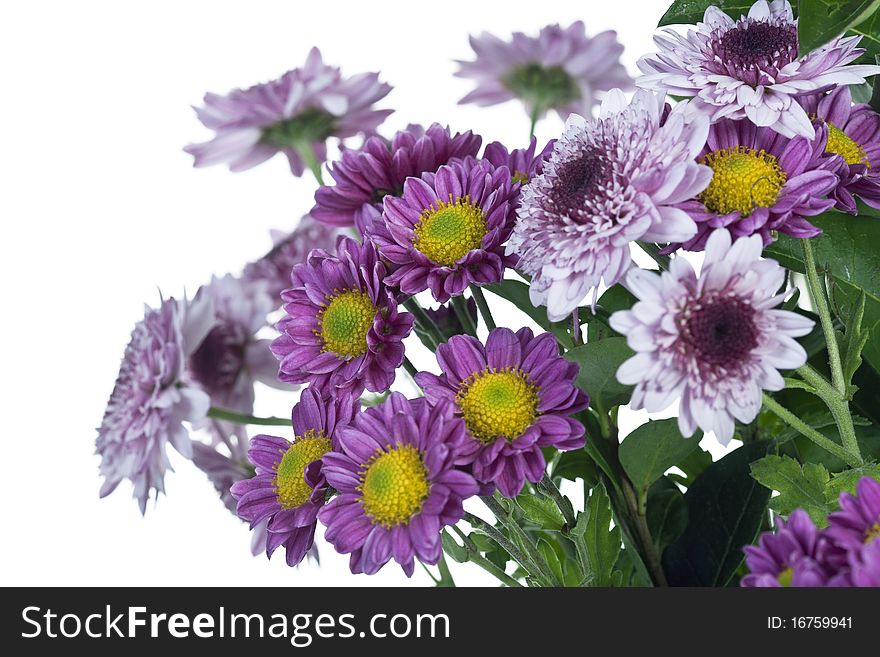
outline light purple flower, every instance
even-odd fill
[[[137,324],[126,349],[117,379],[98,433],[95,450],[101,456],[100,473],[106,478],[100,492],[101,497],[110,494],[124,478],[131,481],[142,513],[152,492],[164,492],[164,476],[170,465],[165,447],[170,443],[183,457],[192,458],[192,442],[182,422],[202,420],[210,406],[209,396],[197,388],[185,385],[183,380],[186,362],[211,328],[214,315],[209,302],[189,303],[171,298],[163,301],[158,309],[146,308],[144,319]]]
[[[515,333],[507,328],[497,328],[489,333],[485,346],[472,336],[455,336],[437,349],[437,360],[442,372],[439,376],[421,371],[414,377],[432,403],[453,402],[457,413],[463,417],[468,431],[468,440],[462,452],[462,463],[471,464],[475,478],[482,483],[495,485],[505,497],[515,497],[522,489],[526,480],[536,483],[543,478],[546,464],[541,449],[549,446],[563,451],[582,448],[584,444],[584,426],[569,416],[587,408],[588,396],[573,385],[580,368],[561,357],[553,334],[545,333],[535,337],[530,329],[524,327]]]
[[[602,281],[609,286],[617,282],[630,266],[630,243],[638,239],[664,243],[688,240],[697,232],[694,220],[675,206],[704,190],[711,177],[711,169],[694,161],[705,142],[709,118],[680,102],[667,116],[662,96],[638,90],[629,106],[620,90],[614,90],[604,99],[598,120],[588,120],[572,114],[541,175],[534,177],[524,190],[514,231],[506,252],[520,256],[519,268],[531,276],[530,294],[533,305],[546,305],[550,320],[558,321],[570,314],[591,291],[595,292]]]
[[[272,342],[271,349],[280,362],[279,379],[289,383],[308,383],[321,388],[345,388],[359,392],[365,388],[373,392],[382,392],[390,386],[404,357],[403,339],[411,332],[413,317],[408,313],[399,313],[396,298],[383,282],[387,272],[373,245],[366,241],[362,246],[350,238],[339,237],[335,256],[319,249],[312,251],[306,262],[295,267],[291,275],[292,287],[281,294],[286,314],[276,326],[281,335]]]
[[[184,150],[193,156],[196,167],[227,164],[232,171],[241,171],[256,166],[280,152],[287,156],[293,175],[301,176],[306,166],[301,150],[309,148],[319,164],[326,160],[326,140],[331,137],[342,139],[362,133],[371,134],[392,110],[375,110],[372,105],[388,94],[392,87],[378,81],[378,73],[362,73],[345,79],[338,68],[324,64],[319,49],[312,48],[302,68],[291,70],[278,79],[242,90],[235,90],[224,96],[211,93],[205,94],[203,107],[195,109],[199,120],[217,134],[210,141],[187,146]]]
[[[589,114],[596,100],[596,93],[614,88],[632,88],[632,80],[620,62],[623,47],[617,40],[616,31],[604,31],[593,37],[587,36],[583,22],[577,21],[566,28],[554,24],[542,28],[536,38],[517,31],[508,42],[486,32],[469,39],[476,56],[475,61],[459,61],[458,77],[473,79],[478,86],[459,102],[485,106],[497,104],[513,99],[521,100],[529,114],[539,117],[549,110],[556,110],[564,120],[571,113]]]
[[[788,137],[799,135],[813,139],[814,129],[808,116],[797,100],[798,96],[817,92],[834,86],[864,83],[866,77],[880,72],[880,67],[868,65],[848,65],[865,51],[857,46],[861,37],[839,38],[799,58],[797,27],[788,0],[757,0],[747,15],[735,21],[716,6],[706,8],[703,21],[684,37],[667,27],[654,37],[660,52],[642,57],[637,64],[643,74],[636,82],[639,86],[695,99],[697,106],[710,113],[714,122],[723,118],[751,120],[757,126],[766,127]]]
[[[855,497],[847,492],[842,492],[839,499],[841,511],[830,514],[828,518],[829,525],[826,532],[839,545],[847,550],[860,549],[865,543],[880,542],[880,496],[880,482],[869,476],[863,476],[858,480]]]
[[[785,271],[775,260],[761,259],[762,243],[758,236],[737,239],[732,245],[728,231],[718,229],[709,237],[701,273],[697,276],[686,259],[673,257],[669,271],[661,274],[639,269],[630,270],[624,285],[640,300],[630,310],[618,311],[611,316],[610,325],[624,336],[636,355],[624,362],[617,371],[617,380],[626,385],[636,385],[629,407],[657,413],[679,399],[678,426],[683,436],[691,436],[698,427],[714,435],[725,446],[734,434],[734,419],[746,424],[755,419],[762,405],[762,390],[778,391],[786,386],[778,370],[796,369],[806,361],[806,352],[794,338],[808,334],[815,323],[801,315],[776,308],[786,295],[777,293],[785,278]]]
[[[853,105],[849,87],[839,87],[828,94],[801,97],[801,103],[814,121],[818,132],[823,133],[826,158],[833,159],[837,166],[833,169],[840,179],[839,184],[831,195],[837,208],[853,214],[857,214],[856,195],[871,207],[880,209],[880,116],[866,104]]]
[[[192,446],[193,450],[192,463],[204,473],[213,485],[223,503],[232,513],[236,513],[236,500],[232,495],[230,489],[235,482],[250,478],[255,474],[253,468],[248,462],[245,454],[237,453],[235,458],[226,455],[218,451],[217,447],[193,440]],[[232,444],[238,450],[237,443]]]
[[[778,516],[775,532],[765,532],[761,537],[757,546],[750,545],[743,548],[750,573],[742,578],[741,587],[821,587],[827,585],[834,571],[829,569],[825,559],[825,554],[829,548],[828,542],[817,529],[807,513],[801,509],[796,509],[787,522]]]
[[[698,234],[683,243],[684,248],[694,251],[702,250],[713,229],[726,228],[735,238],[759,234],[765,246],[773,241],[773,230],[799,238],[814,237],[822,232],[803,217],[819,215],[834,205],[834,201],[824,197],[838,185],[838,178],[832,170],[838,165],[823,156],[825,145],[825,133],[820,132],[813,140],[798,135],[790,139],[767,128],[760,128],[746,120],[735,121],[724,119],[711,126],[706,145],[700,152],[698,161],[710,167],[713,173],[710,183],[697,197],[678,204],[698,225]]]
[[[284,438],[265,435],[254,436],[247,456],[255,468],[255,474],[252,478],[238,481],[232,485],[231,492],[237,501],[237,514],[254,528],[267,520],[265,549],[268,558],[281,545],[285,546],[287,564],[294,567],[302,560],[313,546],[317,515],[325,500],[326,483],[321,466],[321,457],[332,449],[339,449],[339,431],[353,419],[359,407],[358,398],[349,394],[336,392],[331,400],[310,388],[306,388],[292,413],[292,425],[295,436],[292,442]]]
[[[322,508],[317,517],[326,527],[325,537],[340,554],[350,554],[350,568],[353,573],[374,574],[393,558],[409,577],[413,574],[415,558],[425,564],[436,564],[442,555],[441,528],[458,522],[463,516],[463,500],[477,494],[478,488],[472,476],[456,468],[460,449],[467,439],[463,422],[455,416],[451,403],[430,404],[423,398],[408,401],[399,393],[392,393],[386,401],[359,414],[351,425],[339,433],[339,449],[323,456],[323,472],[327,481],[340,494]]]
[[[454,296],[458,296],[471,284],[481,285],[501,281],[505,267],[515,263],[515,259],[504,257],[504,246],[513,227],[513,203],[519,191],[519,184],[512,181],[511,173],[506,167],[494,168],[489,162],[468,161],[441,166],[436,173],[424,173],[421,178],[407,178],[402,197],[388,196],[384,198],[383,221],[375,221],[368,236],[377,246],[382,257],[396,266],[385,280],[388,285],[399,287],[405,294],[416,294],[429,288],[436,301],[444,303]]]
[[[390,142],[378,136],[368,138],[360,149],[343,149],[340,159],[330,167],[330,173],[336,184],[332,186],[322,186],[315,193],[316,204],[310,213],[318,220],[334,226],[355,226],[364,234],[373,221],[381,216],[384,196],[401,196],[406,178],[418,177],[427,172],[436,172],[439,167],[448,163],[477,155],[482,138],[469,131],[452,135],[449,129],[435,123],[426,130],[418,125],[410,125],[405,130],[397,132]]]

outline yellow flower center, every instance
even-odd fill
[[[360,473],[362,482],[358,488],[361,493],[361,502],[365,512],[374,524],[390,527],[408,523],[411,517],[420,511],[429,491],[428,474],[419,451],[414,446],[398,444],[396,447],[377,451],[366,465],[365,470]]]
[[[782,587],[791,587],[794,573],[794,569],[791,567],[789,567],[784,570],[778,575],[778,581]]]
[[[866,531],[865,538],[864,542],[866,545],[870,543],[874,540],[880,538],[880,520],[871,527]]]
[[[280,506],[286,509],[298,507],[308,501],[312,491],[311,486],[305,481],[304,476],[306,468],[310,463],[319,459],[332,448],[330,441],[323,433],[316,433],[310,429],[300,437],[296,438],[289,448],[284,452],[280,462],[276,464],[276,474],[274,483],[276,490],[276,498]]]
[[[829,122],[825,122],[828,128],[828,137],[825,152],[838,154],[842,156],[848,165],[863,164],[870,169],[870,163],[864,150],[861,145],[850,137],[843,131]]]
[[[473,436],[483,443],[488,444],[501,437],[511,441],[519,437],[534,421],[538,414],[537,408],[539,401],[536,386],[532,385],[521,370],[508,368],[501,370],[487,368],[463,382],[457,395],[456,400],[461,409],[467,428]]]
[[[318,314],[320,328],[316,333],[323,341],[323,350],[332,352],[346,358],[359,356],[367,351],[367,334],[373,323],[377,310],[367,294],[358,290],[347,290],[328,298],[328,303]]]
[[[779,192],[787,179],[787,174],[779,165],[776,157],[763,151],[738,146],[709,152],[700,161],[713,169],[713,176],[709,185],[699,196],[700,201],[711,211],[720,214],[726,214],[737,210],[742,216],[747,216],[757,207],[770,207],[776,202]]]
[[[487,231],[485,214],[482,209],[473,204],[468,196],[454,200],[451,195],[448,202],[438,201],[429,208],[425,209],[414,229],[413,246],[436,264],[450,267],[471,251],[479,247]]]

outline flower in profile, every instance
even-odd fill
[[[313,546],[317,515],[325,500],[326,483],[321,466],[321,459],[327,452],[338,448],[339,432],[357,413],[359,403],[357,397],[346,393],[336,392],[331,400],[311,388],[306,388],[292,411],[293,442],[281,437],[258,435],[251,440],[248,458],[255,468],[255,475],[251,478],[238,481],[231,486],[231,493],[237,501],[237,514],[254,528],[267,519],[265,549],[268,558],[281,545],[285,546],[287,564],[294,567],[302,560]]]
[[[436,172],[439,167],[448,163],[477,155],[481,144],[481,137],[469,131],[452,135],[449,129],[435,123],[426,130],[418,125],[411,125],[395,134],[390,142],[379,136],[369,137],[360,149],[343,149],[339,160],[330,166],[330,174],[336,184],[332,186],[321,186],[315,193],[316,204],[310,213],[319,221],[336,226],[355,226],[364,234],[374,220],[381,216],[383,199],[387,196],[401,196],[406,178],[418,177],[427,172]]]
[[[743,548],[746,555],[746,562],[750,572],[740,580],[743,587],[809,587],[826,586],[834,571],[829,569],[824,557],[829,545],[805,511],[797,508],[787,521],[778,516],[776,523],[776,531],[763,533],[757,546],[751,545]]]
[[[247,460],[246,455],[237,453],[235,458],[222,453],[214,446],[193,440],[192,446],[193,450],[192,463],[206,475],[215,488],[223,503],[232,513],[236,513],[237,503],[230,490],[234,482],[254,477],[254,468]]]
[[[441,556],[441,528],[458,522],[463,516],[463,500],[476,494],[478,488],[472,476],[455,467],[467,438],[463,422],[455,416],[451,404],[430,405],[424,398],[409,400],[399,393],[392,393],[386,401],[362,412],[339,435],[339,448],[323,456],[323,471],[327,482],[340,493],[320,510],[318,518],[326,527],[325,537],[340,554],[349,554],[352,573],[374,574],[392,558],[409,577],[413,574],[415,557],[425,564],[436,564]]]
[[[459,61],[460,68],[456,76],[474,80],[478,86],[459,102],[486,106],[496,104],[519,98],[530,115],[538,118],[549,110],[555,110],[565,119],[569,113],[589,114],[596,100],[596,92],[617,88],[630,89],[633,81],[619,61],[624,48],[617,40],[616,31],[604,31],[593,37],[587,36],[583,22],[577,21],[566,28],[552,24],[541,29],[536,38],[517,31],[508,42],[486,32],[469,39],[476,56],[474,61]]]
[[[871,207],[880,209],[880,132],[880,116],[866,104],[853,105],[850,88],[842,86],[825,95],[815,95],[802,98],[801,103],[813,119],[819,130],[825,132],[825,157],[833,158],[837,165],[833,172],[839,176],[839,184],[831,195],[837,208],[853,214],[857,214],[856,195]]]
[[[475,478],[482,483],[495,485],[505,497],[515,497],[522,489],[526,480],[536,483],[544,477],[546,463],[541,448],[552,447],[562,451],[582,448],[584,444],[584,426],[569,416],[587,408],[588,396],[574,385],[579,366],[560,357],[557,343],[550,332],[535,337],[529,328],[523,328],[515,333],[508,328],[496,328],[489,333],[485,346],[472,336],[456,335],[437,349],[437,360],[442,372],[439,376],[421,371],[414,377],[432,403],[452,402],[458,414],[463,417],[469,438],[463,452],[464,463],[471,464]]]
[[[312,249],[334,250],[338,231],[332,227],[316,221],[310,215],[303,216],[296,228],[290,234],[276,233],[273,248],[261,258],[245,266],[242,279],[250,285],[265,287],[266,292],[272,300],[273,309],[280,304],[281,291],[291,286],[290,276],[293,267],[304,262]]]
[[[348,388],[361,392],[364,387],[373,392],[385,391],[394,380],[396,369],[403,363],[404,347],[402,340],[411,332],[413,317],[408,313],[399,313],[396,298],[383,282],[386,270],[373,245],[367,241],[362,245],[350,238],[339,237],[335,256],[317,248],[311,252],[306,262],[294,267],[291,274],[292,287],[282,293],[285,315],[276,326],[281,335],[272,342],[271,350],[280,362],[279,379],[289,383],[308,383],[321,388]]]
[[[711,114],[713,122],[724,118],[747,119],[758,126],[769,128],[788,137],[799,135],[812,139],[815,131],[809,118],[796,97],[836,86],[864,83],[866,77],[880,72],[880,67],[867,65],[849,65],[865,51],[857,46],[861,37],[836,38],[830,43],[799,57],[797,26],[788,0],[757,0],[747,15],[735,21],[716,6],[706,8],[703,21],[684,37],[667,27],[654,37],[660,52],[642,57],[637,64],[643,75],[636,82],[641,87],[694,98],[698,106]]]
[[[839,545],[847,550],[860,549],[863,545],[875,542],[880,543],[880,493],[880,482],[869,476],[862,476],[857,483],[856,496],[846,492],[841,493],[839,500],[841,511],[830,514],[828,518],[829,525],[826,532]]]
[[[204,96],[204,106],[195,110],[199,120],[217,134],[210,141],[188,146],[184,150],[192,155],[196,167],[227,164],[232,171],[241,171],[256,166],[280,152],[287,156],[293,175],[302,176],[310,156],[318,165],[326,159],[326,141],[331,137],[342,139],[362,133],[371,134],[392,110],[376,110],[373,105],[388,94],[392,87],[378,81],[378,73],[365,73],[343,78],[339,69],[325,64],[318,49],[312,48],[303,67],[289,71],[278,79],[224,95],[209,93]]]
[[[97,437],[96,450],[101,457],[100,474],[106,478],[99,494],[103,497],[111,493],[123,479],[131,480],[142,514],[152,491],[164,492],[164,473],[170,468],[166,447],[170,443],[183,457],[192,458],[192,442],[182,422],[199,420],[205,417],[210,406],[210,398],[196,387],[186,386],[183,380],[187,361],[213,325],[213,311],[208,301],[190,303],[171,298],[163,301],[158,309],[147,308],[143,320],[136,325],[124,354],[118,377],[108,403]]]
[[[495,167],[506,166],[511,173],[512,181],[524,186],[530,182],[533,177],[542,173],[544,163],[552,153],[555,140],[549,141],[540,152],[537,152],[537,139],[532,137],[529,146],[523,149],[514,149],[509,151],[506,146],[498,142],[493,142],[487,145],[483,154],[483,159],[489,162]]]
[[[520,257],[519,268],[531,275],[530,296],[534,305],[546,305],[550,320],[558,321],[571,313],[603,281],[609,287],[618,281],[630,266],[630,243],[641,239],[664,243],[689,240],[696,232],[695,222],[675,205],[699,194],[709,182],[712,170],[693,161],[706,140],[709,119],[681,102],[667,114],[662,96],[639,90],[628,106],[621,91],[613,91],[604,99],[598,120],[588,120],[576,115],[570,117],[541,173],[524,188],[515,229],[506,250]]]
[[[375,222],[369,234],[382,256],[396,266],[386,279],[388,285],[398,287],[406,294],[415,294],[430,288],[436,302],[444,303],[454,296],[459,296],[470,283],[481,285],[501,281],[505,267],[513,264],[514,260],[504,256],[504,245],[513,227],[513,203],[519,191],[519,184],[512,181],[511,172],[505,167],[494,168],[489,162],[469,161],[441,166],[436,173],[424,173],[421,178],[407,178],[402,197],[385,196],[383,220]]]
[[[684,242],[684,248],[695,251],[703,249],[709,236],[717,228],[727,228],[735,238],[758,234],[766,245],[773,241],[773,230],[800,238],[814,237],[822,232],[803,217],[819,215],[834,205],[834,200],[824,197],[838,185],[838,178],[832,170],[837,165],[823,156],[825,145],[822,133],[812,139],[796,136],[790,139],[767,128],[759,128],[750,122],[724,119],[711,126],[706,144],[700,152],[698,161],[712,169],[711,182],[702,192],[677,206],[697,222],[698,232],[694,237]]]
[[[624,385],[636,385],[630,405],[633,410],[661,411],[679,398],[678,426],[683,436],[691,436],[698,427],[714,435],[725,446],[734,434],[734,419],[746,424],[755,419],[762,405],[762,390],[781,390],[786,386],[778,370],[793,370],[806,362],[806,352],[794,338],[808,334],[815,323],[801,315],[775,308],[786,296],[778,293],[786,274],[776,261],[761,258],[762,242],[758,236],[741,238],[732,243],[728,231],[716,230],[708,240],[704,262],[699,277],[684,258],[674,257],[669,270],[661,275],[636,268],[627,274],[625,285],[639,300],[631,309],[615,312],[610,319],[611,327],[627,337],[628,345],[638,353],[623,363],[615,376]]]

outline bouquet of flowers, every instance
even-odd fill
[[[229,511],[250,524],[255,551],[271,556],[282,545],[289,567],[314,554],[316,531],[360,573],[373,574],[393,560],[409,576],[420,561],[439,586],[453,584],[446,559],[481,567],[505,586],[880,586],[880,258],[880,87],[865,80],[879,73],[880,19],[876,2],[803,0],[799,3],[676,0],[661,19],[654,53],[643,56],[634,81],[618,60],[623,48],[612,31],[589,37],[582,22],[503,39],[487,33],[471,38],[474,60],[460,62],[458,74],[476,85],[460,102],[489,106],[511,100],[521,102],[532,125],[528,142],[487,144],[475,133],[414,124],[388,138],[376,132],[391,110],[376,108],[391,88],[373,72],[346,77],[313,49],[303,65],[276,80],[223,95],[208,93],[196,114],[214,138],[186,148],[198,167],[223,164],[239,172],[283,153],[295,177],[315,175],[315,204],[291,234],[277,235],[273,249],[237,274],[214,278],[189,298],[163,298],[135,327],[97,437],[104,496],[128,479],[142,511],[163,488],[170,445],[209,477]],[[254,416],[256,381],[287,391],[291,403],[277,418]],[[545,145],[534,139],[535,125],[552,110],[566,122],[562,134]],[[639,411],[668,415],[622,431],[621,418]],[[726,447],[716,459],[700,445],[705,433]]]

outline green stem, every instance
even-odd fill
[[[459,296],[452,298],[451,303],[454,311],[466,333],[473,336],[477,336],[477,329],[468,311],[466,303],[463,296]]]
[[[470,288],[479,310],[487,327],[490,331],[496,328],[496,326],[488,304],[482,291],[477,285],[471,285]]]
[[[832,378],[832,383],[841,398],[845,398],[847,392],[837,339],[834,331],[833,322],[826,300],[824,287],[819,279],[815,260],[810,239],[801,239],[805,261],[805,270],[808,287],[814,307],[819,317],[826,342]]]
[[[540,490],[548,494],[554,501],[565,519],[566,528],[570,529],[574,527],[576,523],[573,507],[569,499],[563,495],[557,486],[549,475],[545,473],[543,478],[538,485]]]
[[[482,496],[481,498],[491,511],[508,529],[517,536],[527,554],[539,570],[540,576],[547,582],[554,586],[559,584],[537,547],[535,542],[511,515],[501,505],[493,496]]]
[[[850,411],[848,401],[840,396],[829,381],[809,364],[805,365],[797,369],[797,373],[809,384],[813,387],[816,393],[823,401],[829,409],[837,425],[843,446],[850,454],[857,458],[859,462],[863,462]]]
[[[404,356],[402,364],[407,373],[415,380],[415,375],[417,374],[418,370],[406,356]]]
[[[324,182],[320,164],[317,160],[315,153],[310,143],[304,141],[297,144],[295,148],[303,159],[306,165],[313,174],[319,185],[323,186]]]
[[[536,126],[540,116],[541,110],[540,105],[535,104],[530,114],[530,123],[529,138],[530,142],[535,135]]]
[[[668,585],[659,555],[647,524],[645,512],[641,510],[636,493],[627,477],[623,475],[621,482],[625,500],[629,511],[629,515],[633,519],[639,542],[642,548],[641,552],[644,557],[655,584],[659,587],[667,587]]]
[[[464,519],[476,530],[484,534],[499,545],[503,549],[525,570],[533,577],[537,579],[542,579],[542,572],[536,563],[523,551],[494,526],[482,519],[465,511]]]
[[[461,531],[457,526],[453,525],[452,528],[461,539],[468,552],[468,561],[476,564],[505,584],[509,587],[515,588],[522,587],[522,584],[502,570],[501,568],[484,557],[468,535]]]
[[[657,264],[661,271],[669,271],[670,261],[669,256],[660,254],[660,249],[657,245],[648,242],[638,241],[637,243],[641,250],[651,257]]]
[[[207,413],[207,417],[215,419],[239,424],[248,425],[283,426],[290,426],[290,419],[278,417],[261,417],[240,413],[233,411],[216,407],[211,407]]]
[[[853,467],[861,466],[861,460],[851,453],[810,426],[765,393],[763,397],[764,407],[816,444]]]
[[[440,329],[437,325],[420,305],[414,296],[403,302],[404,307],[413,315],[416,323],[418,323],[423,333],[427,333],[432,337],[435,344],[435,348],[444,342],[442,333]]]

